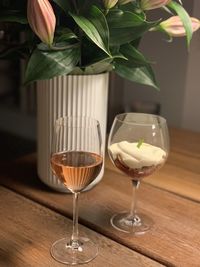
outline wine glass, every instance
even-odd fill
[[[127,233],[138,234],[142,234],[148,231],[153,224],[153,220],[145,214],[138,213],[136,203],[137,201],[136,194],[142,179],[150,175],[163,166],[167,158],[169,150],[169,136],[166,121],[163,117],[151,114],[137,113],[125,113],[123,114],[118,114],[115,118],[109,135],[108,146],[108,152],[112,162],[115,166],[125,174],[130,177],[133,187],[133,196],[130,211],[128,211],[113,215],[111,222],[112,226],[117,229]]]
[[[77,117],[68,116],[59,118],[55,123],[52,146],[51,165],[52,171],[59,179],[73,194],[73,228],[72,235],[68,236],[57,241],[51,246],[51,254],[53,258],[62,263],[75,265],[89,262],[97,256],[98,252],[98,248],[88,237],[79,237],[78,230],[78,199],[81,191],[83,190],[97,177],[101,170],[103,162],[100,126],[98,121],[92,118],[83,116]]]

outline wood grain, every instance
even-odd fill
[[[177,152],[171,151],[167,162],[162,169],[150,176],[143,180],[143,183],[150,184],[154,186],[177,194],[181,196],[195,201],[200,202],[200,158],[193,157],[182,154]],[[120,173],[112,164],[107,157],[106,164],[108,169]]]
[[[167,162],[164,166],[160,171],[145,179],[144,178],[144,183],[150,184],[177,194],[195,201],[200,201],[200,133],[191,132],[186,130],[174,129],[170,129],[171,145],[170,153]],[[106,165],[108,169],[118,171],[107,158]]]
[[[71,233],[71,221],[68,219],[48,209],[13,192],[2,187],[0,187],[0,196],[1,198],[0,213],[1,218],[0,223],[0,266],[5,267],[54,267],[63,266],[63,264],[57,263],[50,255],[49,250],[53,242],[58,239],[64,237],[66,233]],[[99,254],[96,259],[86,265],[89,267],[121,267],[130,267],[134,266],[143,267],[158,267],[162,265],[147,258],[97,233],[82,226],[80,226],[80,231],[91,238],[95,242],[99,245]]]
[[[103,181],[95,188],[89,192],[82,194],[80,205],[80,219],[81,223],[110,238],[167,266],[190,267],[200,267],[200,233],[199,229],[200,221],[200,205],[194,202],[144,183],[141,187],[139,195],[139,209],[143,212],[149,214],[154,220],[155,224],[151,231],[144,235],[136,237],[121,233],[113,229],[110,225],[109,221],[113,213],[122,211],[129,208],[131,197],[131,184],[128,178],[112,169],[106,169],[105,175]],[[56,193],[45,186],[37,179],[35,161],[29,158],[17,162],[11,169],[7,168],[1,175],[1,183],[6,186],[40,203],[69,217],[71,217],[72,206],[71,195]]]
[[[194,132],[187,130],[184,129],[170,128],[170,142],[171,150],[174,151],[190,156],[199,158],[200,156],[200,133],[198,132]]]
[[[156,173],[150,177],[145,180],[145,182],[153,185],[170,191],[180,195],[191,199],[200,202],[200,133],[192,132],[185,130],[174,129],[170,129],[171,145],[171,149],[169,157],[166,165],[162,168],[160,172]]]

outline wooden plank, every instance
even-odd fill
[[[191,132],[186,130],[170,129],[171,143],[171,147],[169,157],[166,164],[164,166],[160,171],[145,179],[144,178],[144,183],[150,184],[177,194],[199,202],[200,200],[200,161],[200,133]],[[117,171],[111,162],[107,158],[106,165],[108,169]]]
[[[89,192],[82,194],[80,206],[80,222],[124,245],[168,266],[193,267],[199,267],[200,259],[200,233],[199,229],[200,221],[200,205],[197,203],[151,186],[144,183],[141,187],[139,194],[139,207],[144,213],[148,213],[154,220],[155,224],[151,231],[142,236],[135,237],[118,232],[111,227],[109,220],[113,213],[123,211],[129,207],[131,198],[131,184],[128,178],[113,170],[107,168],[103,181]],[[71,195],[56,193],[45,186],[39,181],[35,172],[36,167],[34,161],[29,159],[27,162],[25,159],[15,165],[12,165],[12,169],[7,168],[5,172],[1,174],[1,183],[8,187],[53,209],[61,213],[71,217],[72,206]]]
[[[157,172],[143,180],[144,183],[150,184],[154,186],[177,194],[181,196],[195,201],[200,202],[200,193],[199,195],[200,189],[200,159],[183,154],[173,151],[172,150],[166,163],[159,172]],[[112,164],[107,158],[106,163],[107,169],[120,173]]]
[[[156,173],[150,177],[149,177],[144,181],[147,183],[155,186],[169,191],[190,199],[195,201],[200,202],[200,163],[199,165],[200,160],[190,159],[184,157],[184,155],[177,155],[172,152],[168,162],[163,168],[160,172]],[[178,159],[183,160],[183,164],[179,165]],[[196,169],[190,169],[192,165],[196,165]],[[172,158],[174,160],[172,163]],[[185,164],[184,162],[185,159]]]
[[[180,195],[191,199],[200,202],[200,164],[200,133],[193,132],[185,130],[174,129],[170,129],[171,143],[171,148],[169,158],[166,164],[161,171],[147,178],[145,181],[146,182],[153,185],[170,191]]]
[[[54,241],[65,236],[66,232],[71,233],[71,221],[68,219],[46,208],[15,193],[0,186],[0,195],[1,199],[0,214],[1,218],[0,223],[0,266],[5,267],[52,267],[63,266],[63,264],[58,263],[50,257],[49,249]],[[99,234],[80,225],[80,231],[90,238],[99,245],[99,254],[96,259],[86,265],[89,267],[96,267],[109,266],[113,267],[120,266],[125,266],[129,267],[136,266],[144,267],[148,266],[155,267],[163,266],[158,263],[139,254]]]
[[[170,128],[170,142],[171,150],[176,151],[180,153],[185,154],[189,156],[200,158],[200,133],[198,132],[194,132],[187,130],[174,128]]]

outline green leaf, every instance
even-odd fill
[[[107,23],[105,17],[101,11],[95,6],[92,6],[88,18],[82,16],[78,16],[74,14],[70,14],[78,25],[93,42],[105,52],[110,56],[109,47],[109,32]]]
[[[98,57],[95,61],[94,59],[94,63],[90,64],[85,67],[84,74],[96,74],[100,73],[107,72],[111,71],[113,69],[113,65],[112,63],[114,59],[119,58],[126,60],[126,59],[122,54],[118,53],[119,54],[115,54],[112,58],[108,57],[99,59]]]
[[[136,48],[138,48],[140,44],[142,37],[140,37],[134,40],[130,43],[132,45]]]
[[[67,15],[68,13],[71,9],[71,6],[69,2],[71,1],[66,0],[62,1],[64,0],[53,0]]]
[[[139,26],[143,24],[144,23],[144,19],[138,15],[129,11],[123,11],[118,9],[116,10],[111,10],[108,14],[107,18],[109,27],[113,29],[116,28],[125,28]]]
[[[36,80],[41,80],[53,78],[53,77],[70,73],[75,67],[78,62],[80,58],[80,48],[76,46],[75,47],[60,51],[43,51],[36,49],[35,50],[32,55],[28,63],[28,64],[25,76],[25,82],[26,84],[30,82],[32,82]]]
[[[61,28],[57,30],[56,33],[57,34],[55,38],[55,41],[58,42],[64,42],[69,40],[70,39],[75,39],[79,38],[70,30],[72,29],[66,28]]]
[[[186,11],[183,7],[183,6],[177,3],[178,2],[171,1],[168,5],[171,9],[175,11],[180,18],[182,22],[186,32],[187,45],[189,46],[190,42],[192,38],[193,31],[192,30],[191,18],[190,17]]]
[[[72,75],[84,75],[84,70],[83,69],[79,67],[75,67],[72,72],[69,73]]]
[[[109,55],[109,30],[106,18],[105,17],[101,10],[97,7],[96,6],[92,6],[89,13],[90,19],[93,24],[98,31],[102,39],[108,53]]]
[[[137,144],[137,148],[140,148],[143,143],[144,143],[144,139],[139,139],[138,143]]]
[[[150,66],[145,66],[132,68],[125,65],[120,64],[116,62],[114,64],[114,71],[119,75],[124,78],[137,83],[151,86],[158,90],[159,89],[155,79],[155,77],[152,70]]]
[[[168,13],[173,16],[174,15],[172,11],[166,6],[163,6],[162,9],[164,10]]]
[[[128,11],[123,12],[122,10],[118,10],[118,11],[111,12],[108,16],[108,24],[110,31],[110,45],[116,45],[116,44],[120,45],[125,44],[137,39],[141,36],[147,31],[158,24],[158,22],[150,22],[143,20],[140,16]]]
[[[134,67],[139,66],[143,66],[149,64],[149,63],[146,59],[141,52],[140,52],[133,46],[129,44],[125,44],[127,45],[122,45],[120,48],[120,52],[128,59],[127,62],[124,63],[127,64],[130,66]]]
[[[113,61],[109,58],[105,59],[101,61],[99,61],[86,67],[84,71],[84,74],[97,74],[105,72],[108,72],[112,70],[113,66],[111,65],[111,61]]]

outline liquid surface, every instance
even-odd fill
[[[103,158],[100,155],[93,153],[81,151],[72,151],[68,152],[57,153],[53,154],[51,160],[51,165],[53,172],[66,187],[73,192],[80,192],[86,187],[97,177],[101,170],[103,162]]]

